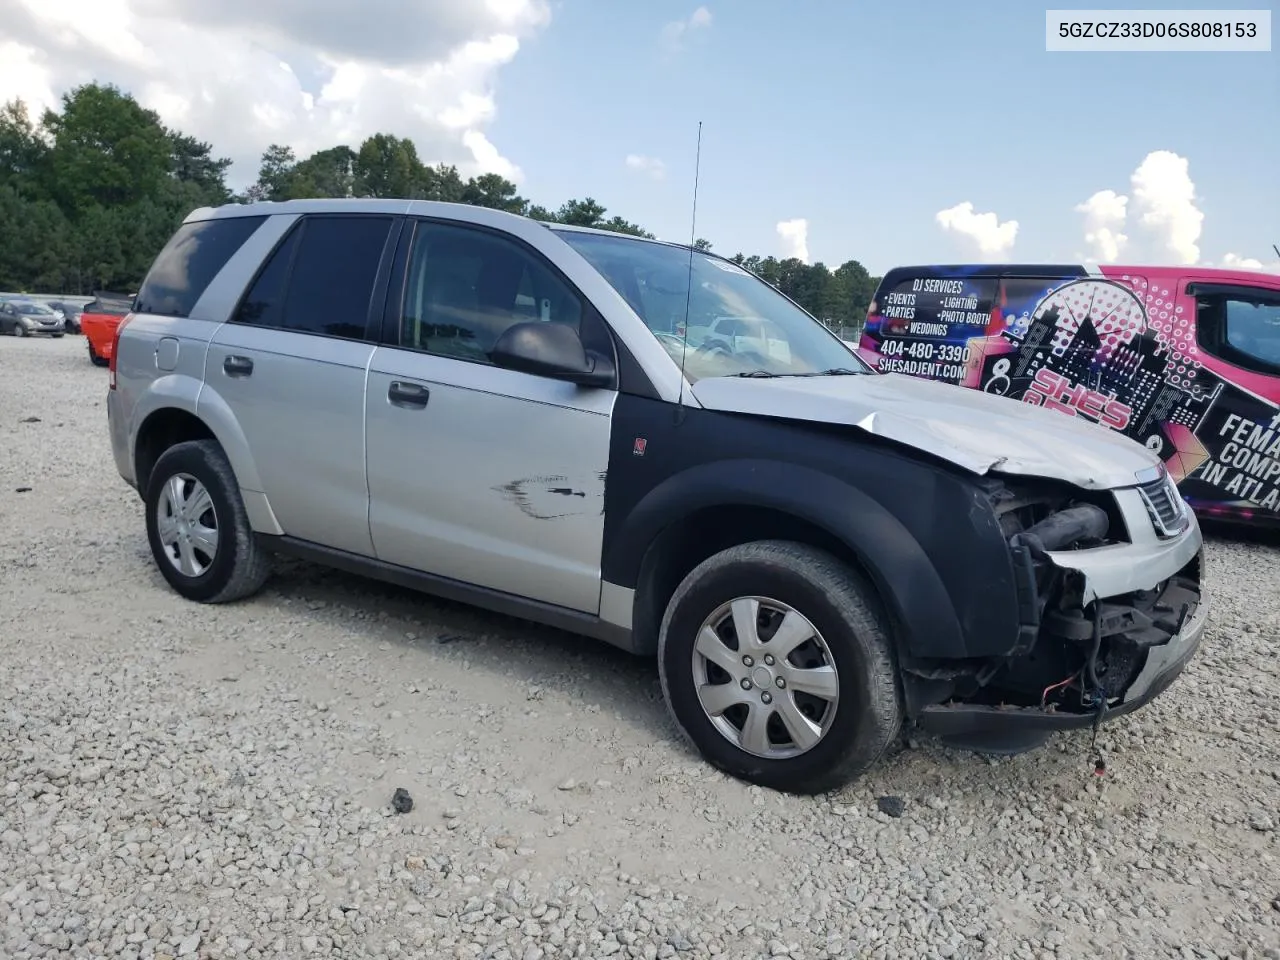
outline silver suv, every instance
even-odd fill
[[[875,763],[907,725],[974,749],[1026,750],[1058,730],[1091,726],[1142,706],[1173,682],[1201,642],[1201,531],[1154,454],[1108,429],[963,388],[870,371],[842,341],[774,288],[727,259],[679,245],[548,223],[477,207],[415,201],[330,200],[236,205],[193,212],[155,261],[111,353],[108,416],[117,469],[144,499],[147,535],[160,572],[181,596],[208,603],[246,598],[265,583],[271,554],[293,555],[586,634],[656,659],[672,716],[706,760],[738,777],[780,789],[810,792],[836,787]],[[756,337],[720,337],[725,316],[770,331],[766,350]]]

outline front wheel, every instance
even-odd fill
[[[255,540],[232,468],[216,440],[182,441],[164,452],[152,470],[147,486],[146,521],[149,542],[158,568],[173,589],[187,599],[209,603],[229,602],[251,595],[263,585],[271,570],[268,556]]]
[[[28,332],[24,326],[20,323],[15,323],[13,330],[13,335],[17,337],[25,337],[29,336]]]
[[[824,551],[790,541],[761,541],[728,548],[701,563],[680,584],[667,607],[659,637],[659,669],[666,702],[677,723],[703,757],[714,766],[742,780],[793,793],[814,794],[837,788],[874,766],[897,737],[903,722],[889,626],[874,592],[855,571]]]

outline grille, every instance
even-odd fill
[[[1157,532],[1161,537],[1168,538],[1176,536],[1184,530],[1188,523],[1187,507],[1171,477],[1165,473],[1160,478],[1140,485],[1139,490],[1150,517]]]

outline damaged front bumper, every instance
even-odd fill
[[[1097,718],[1094,712],[1074,712],[1039,706],[995,705],[950,702],[925,707],[916,722],[923,732],[949,739],[977,740],[992,738],[1004,739],[1005,735],[1015,732],[1047,733],[1093,727]],[[1205,629],[1208,611],[1207,605],[1202,599],[1183,622],[1181,627],[1167,642],[1147,648],[1144,662],[1136,677],[1124,688],[1116,702],[1107,707],[1102,720],[1108,721],[1140,709],[1166,690],[1184,670],[1199,648]]]
[[[1177,519],[1177,532],[1155,521],[1148,497],[1139,486],[1112,491],[1115,508],[1109,521],[1097,507],[1071,507],[1009,539],[1016,564],[1022,563],[1021,591],[1022,631],[1018,645],[990,672],[985,689],[922,707],[915,722],[923,731],[963,745],[1003,744],[1013,753],[1020,738],[1029,746],[1053,732],[1085,728],[1138,710],[1168,688],[1197,653],[1205,628],[1209,608],[1202,593],[1203,541],[1198,522],[1190,510]],[[1119,521],[1126,530],[1125,540],[1101,542],[1092,536]]]

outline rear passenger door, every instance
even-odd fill
[[[392,285],[388,327],[370,365],[367,391],[367,450],[371,532],[379,560],[590,614],[599,610],[604,488],[615,390],[592,388],[495,366],[487,356],[500,335],[514,323],[531,320],[571,325],[587,346],[617,358],[608,328],[577,290],[538,252],[507,234],[457,223],[420,220],[405,228],[403,278]]]
[[[366,369],[375,347],[368,336],[371,318],[381,318],[389,262],[401,220],[387,214],[304,215],[268,257],[228,322],[218,329],[210,343],[200,404],[225,403],[244,432],[270,507],[285,535],[371,557],[364,451],[364,388]]]

